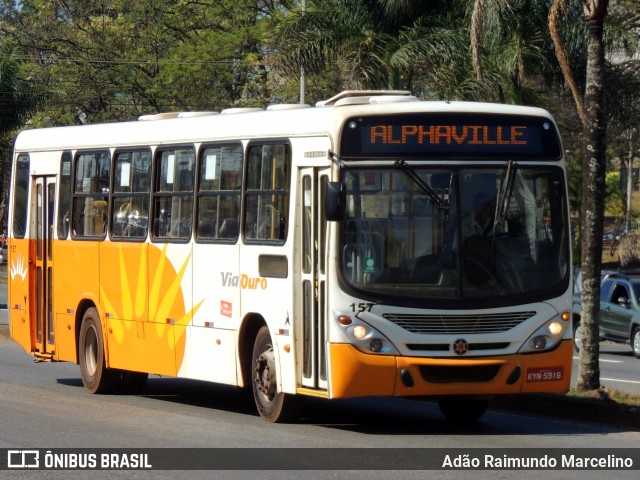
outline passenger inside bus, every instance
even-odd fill
[[[497,266],[496,251],[496,236],[504,232],[503,226],[496,223],[496,198],[484,192],[476,194],[473,200],[473,213],[468,218],[467,224],[463,224],[462,259],[465,278],[471,285],[476,286],[491,284],[497,287],[502,287]]]
[[[468,237],[474,235],[479,235],[486,238],[490,236],[493,233],[497,233],[494,228],[495,208],[495,197],[492,197],[483,192],[476,195],[473,201],[473,214],[469,216],[470,222],[466,232],[463,230],[463,237]]]
[[[225,218],[220,228],[220,233],[219,238],[229,239],[237,237],[239,229],[238,221],[234,218]]]

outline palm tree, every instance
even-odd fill
[[[545,0],[440,0],[436,2],[411,2],[407,0],[318,0],[307,2],[307,10],[291,12],[279,29],[275,41],[280,60],[279,69],[295,79],[302,68],[307,73],[338,76],[341,88],[400,88],[411,89],[424,98],[484,100],[523,104],[535,104],[535,88],[542,73],[551,70],[553,57],[545,21],[548,6]]]
[[[446,0],[435,2],[412,2],[404,0],[308,0],[305,11],[292,11],[278,29],[274,43],[280,54],[279,69],[293,76],[298,75],[302,68],[308,73],[317,73],[337,70],[343,88],[406,88],[410,86],[413,69],[413,55],[417,46],[415,42],[416,36],[411,34],[411,29],[422,29],[443,13],[443,6],[450,3]],[[430,45],[428,52],[421,54],[444,55],[445,50]]]

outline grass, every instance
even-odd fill
[[[636,407],[640,407],[640,395],[631,394],[607,387],[601,386],[599,389],[590,391],[578,391],[572,388],[567,395],[572,397],[588,399],[595,399],[607,402],[612,402],[618,404]]]

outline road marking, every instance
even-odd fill
[[[627,380],[608,378],[600,378],[600,380],[610,381],[624,383],[640,384],[640,381]]]
[[[603,359],[601,358],[600,357],[599,362],[608,363],[623,363],[625,362],[621,360],[617,360]],[[579,357],[573,356],[574,361],[575,360],[579,360]]]

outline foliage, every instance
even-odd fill
[[[5,222],[7,211],[7,200],[6,194],[10,176],[11,152],[14,130],[22,126],[29,116],[44,99],[45,95],[36,80],[28,78],[22,71],[21,65],[18,59],[20,57],[19,50],[8,43],[0,45],[0,180],[0,189],[3,195],[0,201],[0,234],[6,230]]]
[[[265,104],[269,97],[266,79],[266,54],[263,39],[270,20],[267,3],[248,0],[226,0],[215,2],[149,0],[144,2],[131,2],[123,0],[79,0],[56,2],[24,0],[19,8],[9,8],[12,2],[4,1],[4,14],[0,29],[27,52],[26,62],[32,71],[50,79],[51,95],[46,114],[35,120],[42,124],[67,124],[130,119],[144,113],[177,110],[209,110],[231,105]]]
[[[620,187],[620,171],[610,171],[606,174],[605,185],[606,190],[605,195],[608,200],[607,203],[607,214],[619,217],[624,214],[626,203],[626,190]]]

